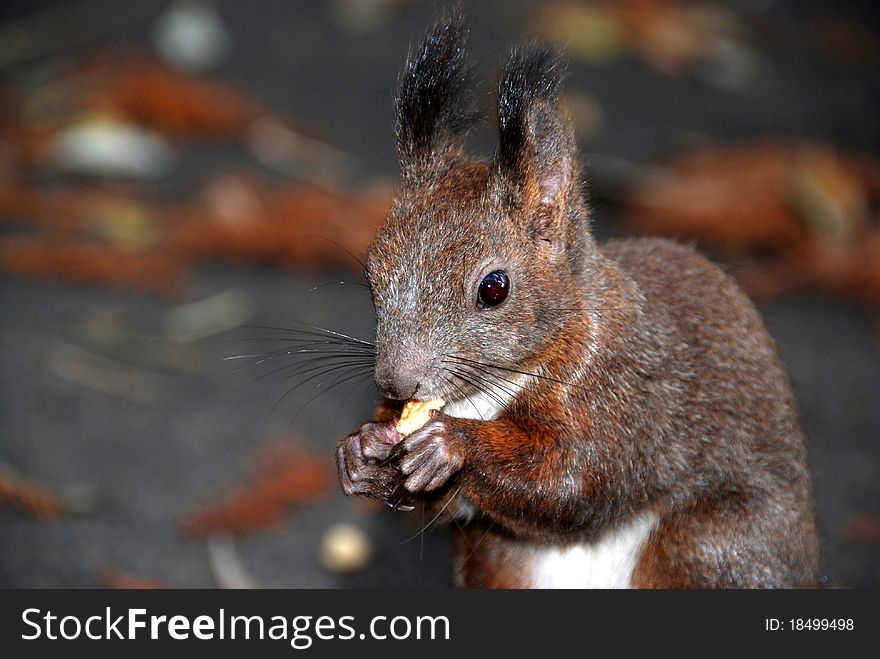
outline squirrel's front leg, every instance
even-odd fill
[[[432,492],[439,489],[447,483],[450,478],[462,468],[465,458],[465,440],[455,429],[455,419],[434,411],[431,420],[420,429],[414,432],[401,442],[393,450],[389,460],[397,464],[404,477],[403,485],[410,493]]]
[[[395,446],[387,460],[397,465],[404,477],[404,486],[411,494],[432,493],[454,482],[457,492],[477,511],[514,532],[529,535],[544,535],[579,528],[586,529],[593,522],[600,523],[605,516],[603,506],[613,500],[607,494],[612,485],[600,486],[592,464],[576,441],[536,423],[524,428],[511,420],[502,418],[486,421],[458,418],[436,413],[430,422]]]

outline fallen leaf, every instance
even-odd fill
[[[131,286],[170,296],[178,294],[194,262],[205,260],[255,261],[294,267],[339,267],[359,269],[358,255],[364,254],[376,230],[388,212],[393,192],[387,182],[353,190],[306,184],[294,184],[273,189],[241,177],[222,176],[209,184],[197,202],[167,208],[98,188],[41,193],[29,187],[0,186],[0,220],[37,226],[41,234],[0,238],[0,270],[20,275],[58,277],[82,283]]]
[[[11,274],[61,278],[81,283],[133,286],[165,295],[175,295],[179,290],[187,267],[183,262],[167,252],[156,250],[145,252],[80,241],[76,242],[63,242],[28,238],[0,238],[0,269]]]
[[[539,7],[533,21],[536,31],[544,37],[561,42],[572,56],[593,63],[605,63],[631,52],[631,46],[625,25],[609,10],[608,6],[570,2],[549,2]]]
[[[111,569],[104,572],[101,576],[100,580],[104,588],[115,589],[168,589],[170,587],[125,571],[115,569]]]
[[[651,176],[625,199],[630,226],[643,233],[657,233],[690,239],[733,253],[793,247],[816,235],[835,240],[849,240],[863,232],[872,223],[871,208],[876,196],[874,177],[880,179],[860,157],[847,157],[825,146],[793,145],[768,142],[750,145],[708,148],[672,158],[661,175]]]
[[[719,4],[703,3],[699,4],[678,2],[674,0],[625,0],[610,3],[611,11],[627,28],[632,45],[648,64],[664,73],[677,74],[695,63],[717,57],[721,44],[735,44],[741,29],[735,13]]]
[[[249,124],[263,113],[258,104],[244,97],[231,86],[212,82],[176,71],[150,58],[144,57],[121,58],[105,67],[101,75],[92,80],[92,88],[83,98],[83,106],[87,110],[119,115],[177,138],[203,139],[210,138],[242,138]]]
[[[245,291],[238,289],[230,289],[219,293],[172,308],[165,313],[162,323],[164,333],[172,344],[191,343],[199,339],[226,331],[231,327],[245,325],[253,313],[251,298]]]
[[[11,505],[28,512],[38,517],[49,520],[57,518],[68,511],[68,507],[61,497],[45,487],[36,483],[20,474],[16,470],[3,466],[0,470],[0,505]]]
[[[873,74],[880,63],[880,40],[875,30],[869,24],[846,19],[823,16],[814,30],[819,34],[818,43],[827,59],[860,73]]]
[[[880,545],[880,514],[862,514],[851,517],[848,521],[844,531],[844,542],[856,544],[865,544]]]
[[[391,199],[391,186],[382,185],[353,193],[311,185],[299,185],[273,190],[227,180],[217,187],[198,205],[180,208],[169,213],[170,224],[175,227],[170,238],[171,248],[194,259],[227,258],[236,260],[270,262],[300,267],[358,267],[353,255],[365,253],[375,231],[387,214]]]
[[[265,116],[257,119],[248,127],[246,141],[251,154],[263,165],[269,169],[284,175],[310,181],[334,184],[353,180],[359,168],[357,160],[354,156],[324,142],[308,137],[281,121],[272,117]]]
[[[740,89],[750,82],[758,68],[759,57],[742,39],[743,28],[735,12],[717,3],[687,3],[674,0],[607,0],[603,2],[575,2],[569,0],[542,4],[535,13],[533,21],[536,31],[546,38],[558,41],[574,57],[597,65],[628,55],[636,55],[654,69],[668,75],[691,73],[708,83],[721,87]]]
[[[181,530],[187,535],[200,536],[221,533],[244,533],[273,527],[280,523],[290,506],[313,503],[325,497],[335,479],[330,461],[324,456],[313,455],[288,443],[275,445],[266,450],[249,483],[233,489],[216,504],[206,506],[196,511],[180,523]]]
[[[751,296],[757,299],[771,299],[794,291],[813,290],[874,305],[880,304],[880,228],[862,236],[858,241],[844,244],[818,240],[804,242],[769,258],[749,260],[734,267],[732,273]]]

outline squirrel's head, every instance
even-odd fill
[[[465,31],[461,16],[454,14],[439,21],[410,55],[403,71],[396,100],[396,130],[403,185],[391,213],[369,248],[367,270],[377,315],[376,381],[382,394],[395,399],[443,397],[454,400],[488,386],[485,364],[520,370],[539,361],[541,353],[559,332],[573,307],[580,305],[595,249],[589,230],[571,124],[560,114],[558,105],[562,68],[558,55],[551,48],[535,46],[515,49],[502,69],[498,92],[499,145],[492,161],[469,159],[461,142],[474,117],[468,98],[473,88],[463,46]]]

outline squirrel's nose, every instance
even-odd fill
[[[382,365],[377,365],[375,373],[375,382],[382,395],[389,399],[406,400],[413,398],[424,376],[424,368],[422,364],[402,363],[398,360]]]

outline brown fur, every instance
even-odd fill
[[[530,545],[560,546],[595,540],[611,528],[648,509],[661,519],[642,551],[631,584],[641,587],[804,587],[816,583],[817,550],[809,476],[793,398],[776,350],[754,306],[727,275],[691,249],[656,239],[626,240],[599,246],[591,239],[571,128],[557,111],[559,64],[548,50],[517,51],[504,70],[500,90],[501,145],[493,162],[470,161],[460,149],[455,130],[438,131],[442,144],[423,138],[428,150],[401,149],[406,178],[395,207],[371,245],[367,266],[377,314],[376,382],[389,399],[474,396],[492,381],[506,388],[517,374],[533,374],[524,388],[493,421],[439,416],[404,440],[392,432],[391,412],[340,442],[338,458],[342,489],[398,503],[421,497],[462,518],[456,556],[456,582],[471,587],[523,587]],[[498,307],[481,308],[474,302],[481,277],[498,269],[511,276],[511,295]],[[419,96],[418,79],[405,75],[409,107]]]

